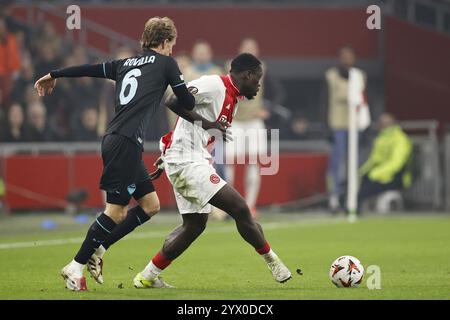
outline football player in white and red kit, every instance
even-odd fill
[[[138,273],[134,279],[135,288],[169,287],[160,277],[160,273],[175,259],[185,251],[204,230],[213,205],[222,210],[234,218],[239,234],[263,257],[276,281],[285,282],[291,278],[291,273],[270,247],[264,236],[261,226],[254,220],[245,201],[237,191],[218,176],[212,164],[211,148],[215,137],[209,129],[220,129],[220,136],[226,138],[226,129],[230,124],[236,111],[237,100],[243,97],[252,99],[258,92],[263,73],[260,62],[254,55],[243,53],[232,60],[230,74],[222,76],[212,75],[202,77],[189,83],[188,88],[195,98],[195,106],[192,111],[184,110],[173,95],[166,100],[166,105],[180,116],[173,131],[161,139],[161,143],[163,154],[159,163],[163,162],[164,169],[168,178],[173,186],[178,208],[184,222],[170,233],[166,239],[161,250],[156,254],[142,272]],[[153,175],[154,179],[161,172]]]

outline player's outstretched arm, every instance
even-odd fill
[[[40,96],[45,96],[45,94],[51,94],[53,90],[56,85],[56,79],[63,77],[85,77],[106,78],[110,79],[115,80],[115,70],[111,63],[101,63],[103,64],[84,65],[76,66],[54,70],[37,80],[34,86]]]

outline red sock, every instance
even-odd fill
[[[261,255],[266,254],[271,250],[270,246],[267,241],[262,248],[256,249],[255,250]]]
[[[162,270],[169,266],[172,261],[166,258],[159,252],[153,257],[152,261],[155,266]]]

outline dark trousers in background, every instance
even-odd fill
[[[367,175],[363,176],[362,180],[358,194],[358,207],[365,200],[369,198],[380,194],[386,191],[391,190],[397,190],[402,189],[402,183],[401,174],[397,174],[392,182],[384,184],[370,180]]]
[[[13,84],[12,80],[10,75],[6,75],[4,76],[0,76],[0,107],[4,108],[5,109],[7,108],[10,102],[10,96]]]
[[[361,207],[364,201],[372,197],[379,195],[385,191],[394,190],[398,190],[403,189],[402,180],[402,172],[399,172],[390,183],[381,183],[374,181],[370,180],[368,176],[364,175],[362,178],[358,193],[358,205],[357,212],[360,213],[361,211]],[[341,203],[346,203],[347,199],[347,185],[346,183],[341,186],[342,193],[340,199]]]
[[[333,140],[331,152],[329,160],[328,173],[329,179],[331,179],[331,190],[329,190],[331,194],[337,196],[341,194],[347,190],[342,189],[343,181],[345,181],[346,173],[347,148],[348,142],[348,130],[333,130]]]

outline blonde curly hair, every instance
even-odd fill
[[[161,44],[166,40],[171,41],[177,37],[177,31],[173,20],[167,17],[152,17],[146,22],[143,34],[142,35],[140,43],[143,50],[147,50],[158,47]]]

